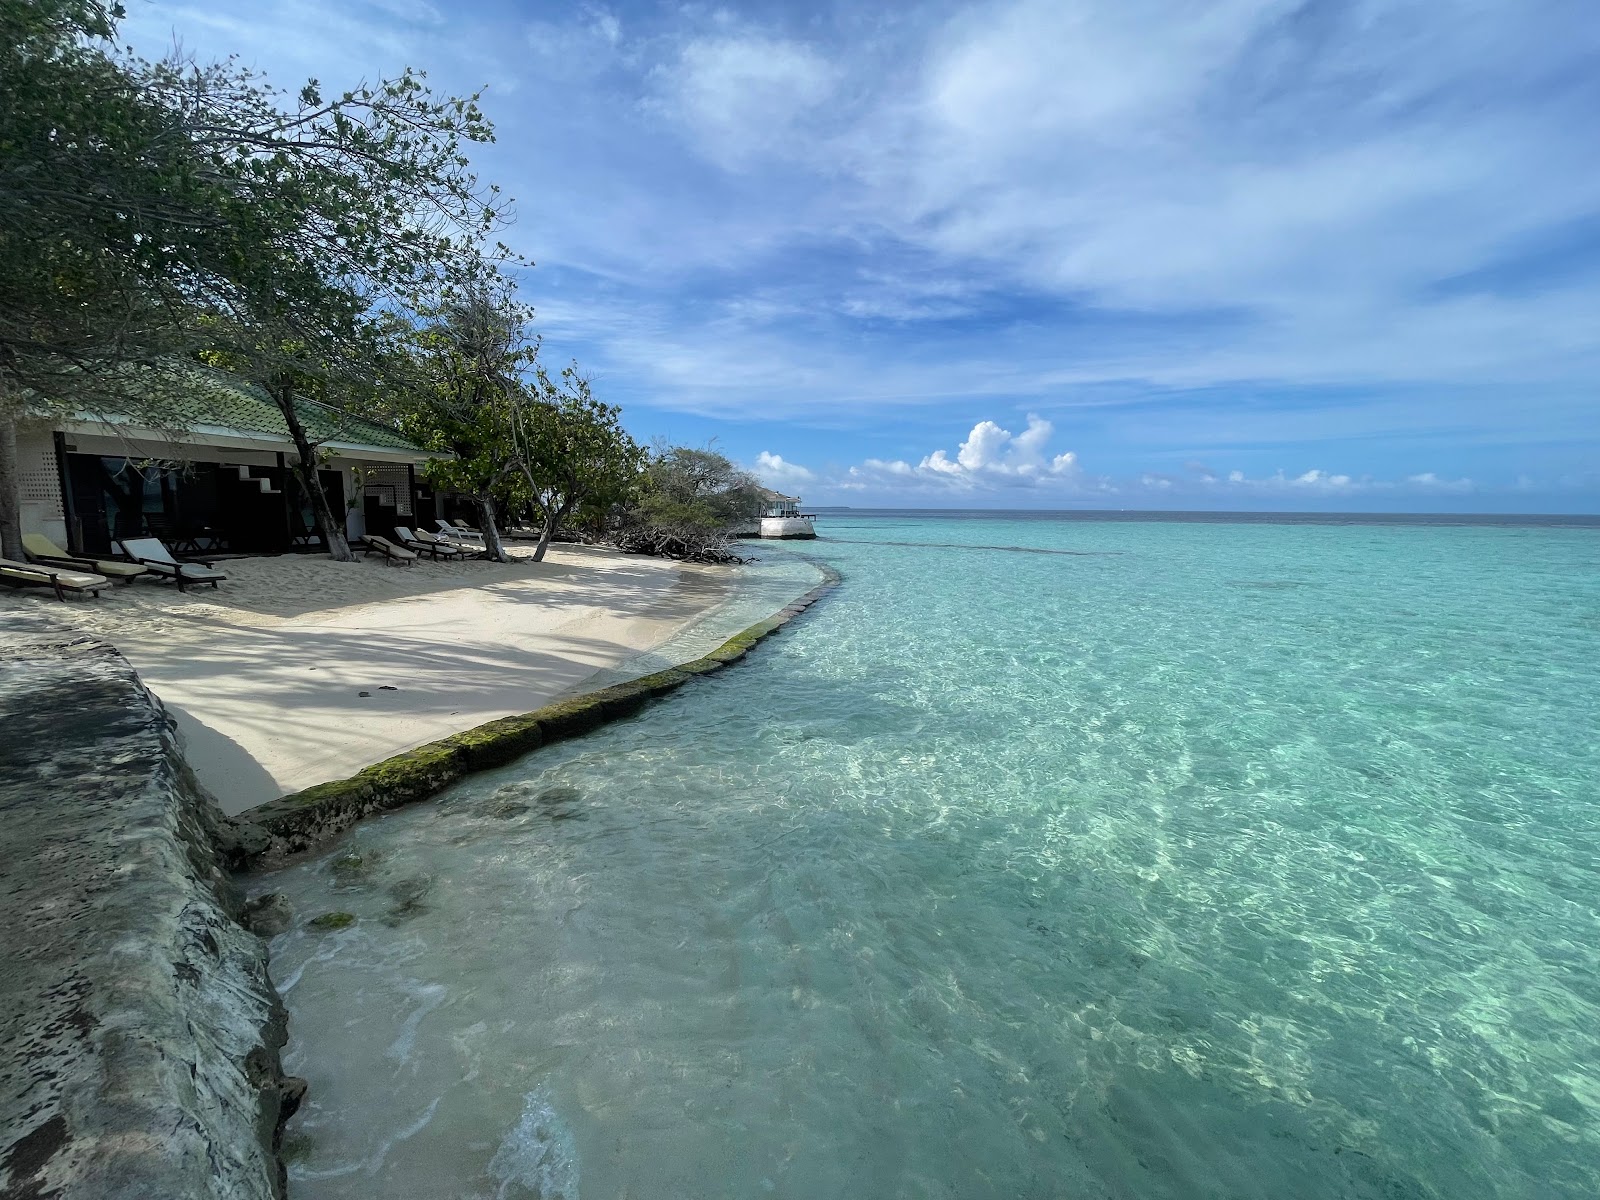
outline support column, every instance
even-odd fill
[[[293,552],[295,545],[297,523],[293,520],[292,498],[298,495],[292,473],[288,470],[286,456],[283,452],[276,452],[276,464],[281,476],[282,515],[287,551]]]
[[[68,553],[76,555],[84,552],[74,499],[72,495],[67,457],[68,452],[65,434],[57,429],[52,435],[57,467],[58,483],[61,493],[63,520],[65,525]]]

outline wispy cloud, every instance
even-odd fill
[[[653,104],[688,130],[698,151],[720,165],[734,169],[759,156],[785,156],[785,144],[808,139],[807,118],[819,113],[837,82],[834,68],[818,52],[801,42],[754,33],[720,33],[688,40],[673,59],[652,70]]]

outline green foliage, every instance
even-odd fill
[[[620,504],[631,495],[647,455],[620,426],[620,408],[594,399],[588,382],[573,364],[563,369],[557,380],[538,366],[529,402],[518,407],[513,432],[519,465],[526,483],[529,506],[542,524],[542,535],[534,557],[541,558],[552,534],[580,506],[603,509]]]
[[[532,313],[516,300],[510,284],[496,281],[438,303],[409,338],[409,383],[392,398],[401,430],[427,448],[451,452],[455,459],[434,461],[423,467],[426,478],[437,488],[493,498],[515,507],[527,501],[515,440],[517,410],[527,399],[522,374],[536,364],[539,343],[526,332]]]
[[[738,468],[725,456],[710,447],[657,446],[642,475],[636,503],[632,507],[628,517],[641,523],[710,532],[726,530],[758,515],[761,507],[760,483],[750,474]]]
[[[405,309],[450,291],[509,253],[488,241],[508,215],[507,201],[473,174],[466,148],[494,137],[476,98],[437,96],[415,70],[327,97],[315,80],[294,94],[275,89],[235,60],[203,65],[177,57],[155,64],[117,54],[111,40],[122,8],[93,0],[0,0],[0,370],[10,382],[47,393],[81,387],[85,367],[202,346],[225,352],[262,384],[279,374],[316,379],[332,403],[373,388],[377,381],[369,329],[378,313]]]
[[[213,189],[174,114],[145,94],[137,77],[111,55],[107,41],[122,10],[93,0],[0,0],[0,396],[23,386],[35,390],[34,404],[84,386],[84,367],[111,358],[140,357],[178,345],[189,280],[179,266],[207,234],[206,197]]]

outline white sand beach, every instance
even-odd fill
[[[473,562],[394,566],[373,558],[350,565],[311,555],[226,560],[227,583],[184,593],[145,580],[107,590],[99,601],[54,602],[41,591],[0,594],[0,621],[9,610],[47,613],[115,643],[176,718],[197,776],[228,812],[237,812],[309,785],[342,777],[403,750],[501,716],[528,711],[581,688],[588,677],[659,645],[717,606],[740,569],[689,565],[586,547],[557,546],[538,564],[520,547],[512,564]]]

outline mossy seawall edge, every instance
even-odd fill
[[[813,563],[824,575],[822,582],[772,615],[744,629],[699,658],[531,711],[500,718],[415,748],[372,765],[347,778],[315,785],[243,812],[236,820],[256,825],[269,836],[269,846],[252,859],[251,866],[307,851],[341,834],[363,818],[431,798],[467,775],[505,765],[545,745],[583,734],[640,711],[650,701],[742,659],[752,648],[802,614],[842,581],[839,573],[824,564]]]

